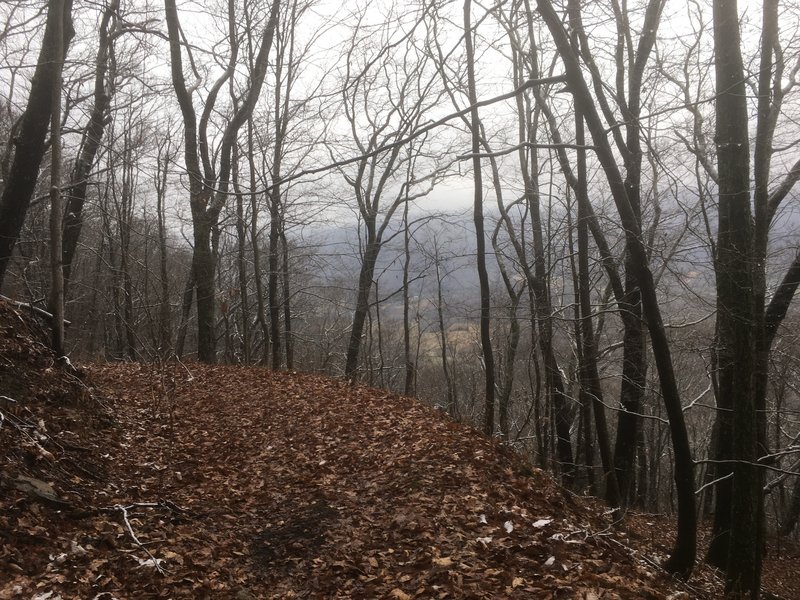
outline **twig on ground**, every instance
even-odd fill
[[[152,562],[155,568],[160,575],[165,575],[165,571],[161,566],[158,559],[152,554],[138,538],[134,531],[129,519],[129,515],[128,511],[134,508],[149,508],[162,506],[160,503],[137,503],[125,506],[117,504],[109,509],[102,509],[105,511],[115,511],[120,513],[124,524],[130,537],[136,545],[144,551]]]
[[[188,377],[186,381],[186,382],[190,382],[194,380],[194,377],[192,373],[185,364],[181,361],[180,357],[176,356],[175,355],[175,359],[178,363],[187,373]]]
[[[130,511],[134,509],[147,508],[164,508],[170,511],[184,513],[188,512],[188,509],[184,508],[169,500],[162,500],[158,502],[143,502],[127,504],[128,505],[116,504],[113,506],[96,509],[94,514],[100,513],[115,514],[119,513],[122,517],[123,522],[128,534],[136,545],[145,552],[159,574],[164,575],[165,571],[158,559],[148,550],[143,542],[141,542],[133,529],[130,519]]]

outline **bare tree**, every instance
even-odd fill
[[[202,115],[198,121],[192,97],[196,86],[187,87],[183,66],[183,53],[185,49],[192,63],[190,47],[184,42],[175,0],[165,0],[166,17],[170,48],[172,82],[184,121],[184,159],[189,181],[194,241],[192,270],[197,292],[198,326],[198,357],[202,362],[216,362],[215,303],[215,258],[212,249],[212,234],[223,206],[227,199],[231,176],[233,147],[240,129],[248,120],[260,95],[266,74],[268,59],[278,19],[280,1],[273,0],[268,20],[264,27],[260,45],[243,99],[224,127],[219,153],[211,155],[208,127],[220,90],[234,74],[237,64],[239,45],[236,29],[235,0],[229,0],[227,6],[230,52],[225,70],[211,88],[205,100]],[[212,162],[212,157],[219,157],[218,170]]]
[[[370,298],[376,266],[392,218],[401,206],[429,194],[443,170],[435,161],[427,173],[420,176],[417,161],[423,154],[424,140],[405,146],[391,143],[412,134],[430,109],[436,105],[441,95],[435,88],[435,78],[427,73],[428,59],[414,48],[405,37],[404,46],[394,52],[399,44],[385,40],[388,45],[377,48],[377,56],[362,55],[362,51],[369,46],[362,37],[365,33],[356,28],[347,51],[347,71],[341,94],[345,116],[351,137],[360,156],[354,173],[339,169],[354,194],[365,237],[357,285],[356,302],[346,357],[345,376],[352,381],[357,375],[362,338],[370,304]],[[403,74],[396,79],[388,69],[389,65]],[[386,145],[389,150],[379,155],[375,151]],[[404,174],[407,179],[398,185],[397,177]],[[378,34],[390,32],[386,24]]]
[[[472,140],[474,194],[473,211],[473,220],[476,238],[476,254],[480,296],[480,334],[482,358],[485,372],[484,433],[490,435],[494,434],[495,391],[495,370],[491,336],[491,310],[489,284],[486,262],[485,235],[483,209],[483,187],[480,155],[480,119],[477,104],[477,95],[475,81],[475,58],[472,26],[471,21],[471,0],[464,0],[464,34],[466,57],[468,98],[471,109],[469,118]]]
[[[157,144],[156,172],[153,179],[156,195],[157,207],[156,205],[159,255],[159,269],[160,289],[161,293],[159,315],[159,356],[165,358],[171,355],[173,350],[172,329],[172,312],[170,302],[170,288],[168,264],[167,236],[165,203],[167,195],[169,170],[175,159],[177,152],[170,127],[167,123],[167,132]]]
[[[694,467],[668,340],[662,318],[659,303],[644,241],[640,218],[632,204],[596,104],[584,79],[580,60],[558,15],[549,0],[538,0],[538,8],[552,36],[565,67],[568,86],[578,109],[583,115],[593,140],[598,159],[606,176],[622,225],[630,242],[629,248],[630,258],[629,265],[639,286],[665,405],[670,423],[675,459],[675,479],[678,501],[678,534],[672,554],[665,565],[667,569],[684,577],[690,574],[696,558],[696,511],[694,495]],[[574,3],[569,6],[571,11],[578,9]]]
[[[774,135],[784,96],[797,83],[791,77],[788,84],[783,81],[784,62],[778,35],[778,0],[765,0],[762,13],[760,62],[756,87],[758,98],[755,145],[751,171],[747,87],[742,54],[737,1],[716,0],[713,5],[716,87],[716,144],[719,191],[719,218],[716,248],[717,298],[717,355],[719,375],[719,432],[716,460],[731,464],[732,482],[718,493],[714,528],[715,538],[707,556],[711,562],[726,569],[726,595],[732,598],[758,598],[764,537],[763,471],[758,465],[768,454],[766,430],[766,396],[770,349],[778,326],[783,320],[800,281],[798,262],[795,258],[770,302],[766,303],[766,270],[769,230],[778,209],[800,176],[800,162],[796,163],[776,187],[770,190]],[[751,176],[754,185],[751,199]]]
[[[103,138],[106,125],[109,118],[108,112],[113,94],[116,74],[108,67],[114,63],[112,58],[114,39],[118,32],[115,21],[119,5],[119,0],[111,0],[103,12],[100,24],[94,79],[93,102],[89,118],[83,130],[80,150],[73,166],[69,184],[65,190],[66,204],[63,226],[63,248],[61,260],[63,264],[65,290],[68,288],[75,254],[83,222],[83,209],[86,198],[90,174]]]
[[[65,0],[62,7],[60,0],[51,0],[48,6],[47,20],[38,62],[31,84],[31,89],[26,108],[14,141],[15,148],[14,155],[0,199],[0,289],[2,287],[14,247],[21,231],[37,180],[41,163],[46,149],[45,139],[52,113],[54,89],[60,87],[62,57],[66,57],[74,31],[72,23],[72,0]]]

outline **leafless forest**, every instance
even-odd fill
[[[800,156],[800,6],[796,1],[524,0],[475,1],[177,0],[3,0],[0,9],[0,280],[2,295],[53,315],[53,348],[74,361],[202,361],[321,373],[416,396],[510,445],[572,490],[602,497],[624,517],[627,510],[675,514],[677,535],[666,569],[685,578],[702,559],[725,571],[729,598],[757,598],[765,538],[794,535],[800,511],[800,368],[793,297],[800,280],[798,244]],[[705,557],[697,552],[697,528],[709,524],[713,541]]]

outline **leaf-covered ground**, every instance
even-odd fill
[[[601,505],[572,496],[512,452],[414,400],[321,377],[273,372],[257,368],[123,364],[91,366],[82,380],[61,379],[45,361],[34,368],[0,371],[7,381],[28,377],[16,390],[20,406],[2,411],[6,418],[0,430],[0,599],[135,598],[397,598],[683,598],[710,597],[717,586],[708,573],[688,586],[669,580],[655,565],[659,549],[669,544],[668,534],[643,521],[628,534],[611,524]],[[52,376],[78,394],[71,401],[47,396],[22,398],[32,378]],[[0,365],[20,360],[8,358],[8,340],[18,334],[6,330],[0,342]]]

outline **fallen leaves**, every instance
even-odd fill
[[[575,598],[581,588],[628,598],[646,597],[652,582],[628,553],[592,532],[609,526],[595,511],[567,509],[553,481],[469,428],[447,422],[438,413],[413,400],[320,377],[278,373],[252,368],[190,366],[191,381],[179,367],[166,374],[144,364],[93,366],[92,375],[99,386],[116,396],[119,443],[107,445],[108,461],[116,466],[112,483],[95,505],[126,507],[126,511],[85,517],[69,536],[86,554],[71,552],[69,543],[49,551],[70,559],[49,563],[46,585],[57,593],[84,597],[124,589],[126,596],[243,598],[340,597],[373,598]],[[617,580],[597,578],[604,569],[593,562],[601,554],[603,566],[613,560],[626,575]],[[152,383],[166,377],[173,381],[173,396],[154,400]],[[167,498],[179,511],[154,501]],[[24,520],[16,520],[15,530],[25,527]]]
[[[42,481],[76,506],[72,519],[19,493],[0,507],[0,599],[11,598],[167,598],[393,598],[397,600],[480,598],[666,598],[671,584],[606,532],[610,524],[598,509],[566,495],[550,478],[470,428],[447,421],[440,414],[414,400],[317,376],[275,373],[260,368],[117,364],[91,367],[92,379],[113,404],[115,427],[97,434],[44,412],[40,430],[68,432],[68,443],[83,450],[60,451],[45,438],[35,440],[54,457],[44,460],[33,445],[20,451],[43,472],[12,473]],[[4,470],[9,471],[20,468],[22,455],[7,455]],[[81,469],[98,472],[95,478],[67,466],[80,458]],[[126,507],[128,524],[117,510],[97,511],[101,507]]]

